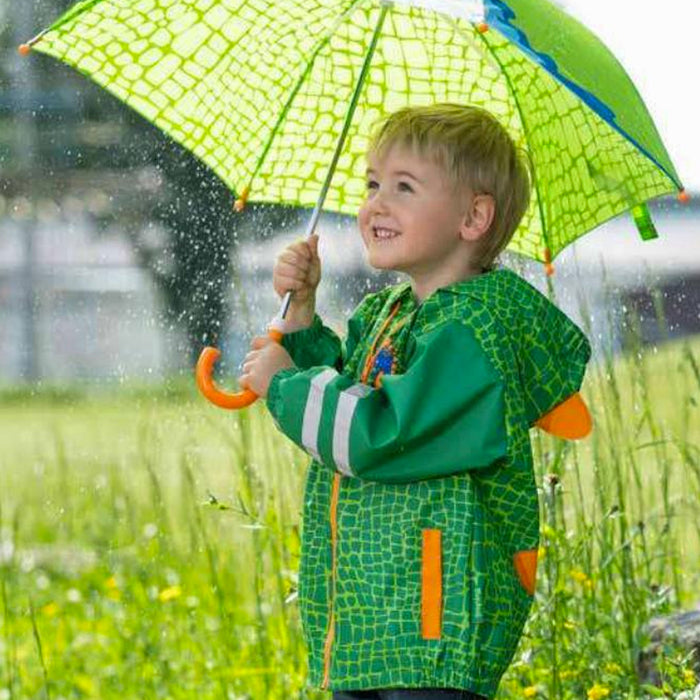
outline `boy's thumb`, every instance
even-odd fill
[[[313,234],[309,240],[309,245],[313,256],[317,258],[318,252],[318,241],[319,237],[318,234]]]

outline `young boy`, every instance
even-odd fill
[[[373,136],[368,153],[368,192],[357,220],[372,267],[405,272],[411,280],[366,296],[349,319],[347,337],[343,342],[315,314],[315,290],[321,278],[316,236],[289,246],[277,259],[273,283],[278,295],[294,289],[282,345],[256,337],[239,381],[264,398],[278,428],[313,457],[305,483],[299,589],[300,610],[309,656],[309,685],[333,690],[333,700],[372,699],[492,698],[515,652],[533,600],[539,536],[539,512],[529,435],[533,423],[579,391],[591,349],[582,331],[528,282],[493,261],[510,240],[528,205],[530,184],[524,159],[496,118],[479,108],[453,104],[407,108],[393,114]]]

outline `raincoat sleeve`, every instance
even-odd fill
[[[522,339],[518,348],[518,360],[525,400],[526,419],[530,425],[581,390],[587,364],[591,357],[591,346],[583,331],[562,311],[542,297],[536,308],[536,316],[527,320],[523,327]]]
[[[378,292],[366,295],[355,309],[348,321],[348,331],[345,339],[341,340],[335,332],[323,323],[319,315],[315,313],[311,326],[286,334],[282,337],[281,344],[287,351],[298,368],[305,369],[320,365],[333,367],[339,371],[343,369],[348,358],[352,355],[363,328],[365,319],[380,298]]]
[[[381,385],[375,389],[329,367],[320,366],[301,371],[297,368],[284,369],[273,375],[268,391],[267,405],[278,428],[319,462],[346,475],[377,482],[402,483],[490,468],[507,455],[507,435],[505,419],[504,383],[477,341],[472,329],[459,321],[450,321],[412,340],[405,374],[383,375]]]
[[[330,328],[324,325],[319,315],[315,313],[312,324],[307,328],[291,332],[282,337],[281,344],[287,351],[297,367],[304,369],[319,365],[338,366],[342,351],[342,343],[337,334]]]

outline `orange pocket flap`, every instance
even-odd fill
[[[441,547],[441,531],[437,529],[425,529],[421,532],[423,536],[422,547],[422,584],[421,607],[421,623],[422,639],[437,639],[441,638],[442,576]]]
[[[514,554],[514,566],[521,583],[529,595],[534,596],[536,584],[536,578],[538,554],[538,549],[527,550],[519,551]]]

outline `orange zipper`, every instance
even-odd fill
[[[324,678],[321,686],[324,690],[328,687],[331,656],[331,650],[335,632],[334,617],[335,582],[336,568],[336,549],[337,527],[337,507],[340,482],[342,475],[336,471],[334,478],[330,509],[331,538],[332,550],[331,589],[331,594],[329,604],[329,622],[324,647]]]
[[[334,640],[335,629],[334,608],[336,569],[337,514],[337,507],[341,477],[343,476],[337,471],[334,476],[333,488],[331,498],[330,513],[332,555],[331,584],[331,594],[329,604],[329,619],[327,632],[324,645],[324,675],[321,688],[327,690],[329,682],[332,645]],[[366,383],[367,378],[377,356],[375,349],[377,343],[384,331],[398,311],[401,304],[400,299],[394,306],[378,332],[367,356],[361,377],[361,381]],[[382,371],[375,379],[375,387],[381,385]],[[400,325],[407,321],[408,317],[402,321]]]

